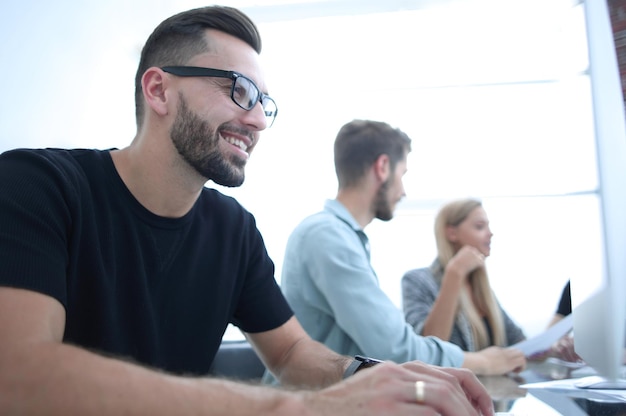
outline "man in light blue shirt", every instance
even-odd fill
[[[281,287],[302,326],[313,338],[339,353],[347,355],[363,355],[396,362],[418,360],[441,366],[469,368],[478,374],[502,374],[522,369],[526,363],[523,354],[516,350],[494,347],[475,353],[463,352],[459,347],[434,337],[418,336],[406,322],[402,313],[380,288],[377,276],[370,263],[368,238],[363,229],[375,218],[385,221],[392,219],[395,206],[405,195],[402,179],[407,169],[407,157],[412,142],[405,133],[382,122],[355,120],[342,127],[335,141],[335,164],[339,187],[336,199],[327,201],[323,211],[308,217],[295,228],[288,241],[282,271]]]

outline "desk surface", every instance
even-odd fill
[[[626,403],[591,401],[593,400],[568,397],[566,394],[540,390],[527,390],[518,386],[525,384],[550,380],[545,363],[529,363],[528,368],[517,376],[484,376],[478,377],[485,386],[493,399],[496,412],[509,412],[516,416],[536,415],[541,416],[584,416],[588,415],[599,416],[626,416]]]

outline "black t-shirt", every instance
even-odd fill
[[[44,293],[57,299],[67,309],[64,341],[102,352],[130,358],[141,363],[177,373],[207,374],[229,321],[248,333],[273,329],[283,324],[293,315],[274,278],[274,266],[267,253],[253,216],[235,200],[205,187],[194,207],[184,216],[176,219],[160,217],[148,211],[135,199],[118,175],[108,151],[47,149],[9,151],[0,157],[0,285],[24,288]]]

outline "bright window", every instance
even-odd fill
[[[495,233],[488,265],[493,287],[506,310],[533,336],[544,328],[556,308],[563,285],[573,273],[597,273],[599,263],[595,157],[583,9],[568,2],[453,2],[441,6],[417,10],[261,23],[271,93],[277,100],[281,111],[274,127],[265,135],[250,164],[246,186],[233,192],[255,213],[280,277],[284,245],[291,229],[307,215],[322,208],[323,199],[334,197],[336,189],[331,147],[339,126],[356,117],[384,120],[408,132],[414,142],[405,181],[407,196],[389,223],[375,222],[366,229],[372,243],[372,261],[385,291],[401,307],[400,278],[409,269],[428,266],[435,257],[433,226],[435,211],[445,200],[472,195],[483,199]]]
[[[405,181],[407,196],[390,223],[373,222],[366,230],[372,242],[372,260],[384,290],[400,307],[400,278],[408,269],[427,266],[434,259],[433,215],[443,200],[470,195],[483,198],[495,233],[488,265],[493,285],[502,304],[531,336],[544,328],[555,308],[563,285],[574,273],[597,273],[599,261],[595,163],[583,8],[570,0],[424,0],[413,2],[394,0],[259,1],[233,0],[225,2],[257,16],[264,43],[263,55],[270,92],[279,105],[279,115],[273,128],[265,132],[250,161],[244,187],[222,190],[237,197],[255,215],[280,278],[283,250],[290,231],[307,215],[322,209],[324,199],[336,196],[332,149],[334,137],[341,125],[357,117],[384,120],[406,131],[415,141]],[[133,79],[141,47],[156,24],[173,13],[206,4],[195,0],[149,3],[145,0],[79,3],[63,0],[52,3],[9,3],[2,16],[0,52],[12,61],[0,69],[0,77],[6,81],[0,106],[0,147],[124,147],[134,135]]]

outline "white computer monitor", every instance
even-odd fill
[[[585,0],[583,4],[586,21],[589,56],[589,66],[594,117],[598,175],[598,194],[603,266],[596,276],[572,276],[571,285],[572,299],[585,299],[574,307],[574,342],[576,352],[605,380],[612,383],[594,384],[596,379],[584,379],[579,387],[620,388],[624,386],[621,374],[626,327],[626,127],[623,97],[610,18],[606,0]],[[592,293],[580,293],[590,287],[588,279],[600,279]]]

